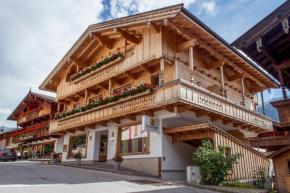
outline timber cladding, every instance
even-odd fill
[[[234,164],[232,172],[228,176],[228,178],[234,180],[249,179],[253,179],[253,171],[259,168],[260,166],[263,167],[268,171],[269,169],[269,160],[261,153],[257,151],[245,143],[236,138],[219,128],[209,123],[204,124],[194,125],[167,129],[164,130],[164,134],[170,135],[173,142],[182,141],[195,140],[199,140],[204,138],[208,138],[212,139],[215,148],[220,146],[225,145],[229,148],[231,154],[241,153],[243,156],[238,160],[238,164]]]

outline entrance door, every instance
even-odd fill
[[[108,139],[108,135],[102,134],[101,133],[100,145],[99,160],[101,162],[106,162],[107,160],[107,153]]]

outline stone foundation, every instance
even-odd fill
[[[149,174],[157,176],[161,176],[161,158],[139,158],[137,159],[124,159],[124,160],[121,165],[121,167],[124,167],[139,171]],[[108,160],[107,163],[112,164],[114,164],[114,161],[110,160]]]

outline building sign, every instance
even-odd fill
[[[159,132],[160,120],[158,118],[154,118],[147,116],[142,116],[142,129],[143,127],[145,131],[154,132]]]
[[[2,149],[6,148],[6,139],[2,139],[4,140],[0,140],[0,149]]]
[[[30,139],[35,137],[33,136],[35,135],[29,135],[22,137],[22,140],[20,141]]]

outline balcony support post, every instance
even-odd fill
[[[220,66],[220,70],[221,82],[221,96],[224,97],[224,77],[223,66]]]
[[[244,78],[242,78],[241,81],[241,85],[242,99],[242,105],[245,106],[245,97],[244,84]]]
[[[281,85],[282,93],[284,99],[287,99],[287,95],[284,82],[283,78],[282,69],[278,69],[278,74]]]
[[[263,112],[263,115],[265,115],[265,107],[264,102],[263,91],[260,92],[261,96],[261,100]]]
[[[192,84],[194,79],[193,74],[194,65],[193,60],[193,47],[191,47],[193,46],[189,47],[189,63],[190,77],[190,81]]]
[[[178,79],[178,61],[176,57],[175,60],[175,79]]]
[[[164,84],[164,59],[162,56],[160,60],[160,65],[161,79],[161,84]]]
[[[85,104],[88,104],[88,92],[86,88],[85,93]]]
[[[112,93],[112,79],[109,79],[109,92],[111,96]]]
[[[57,112],[60,112],[60,102],[58,102]]]

